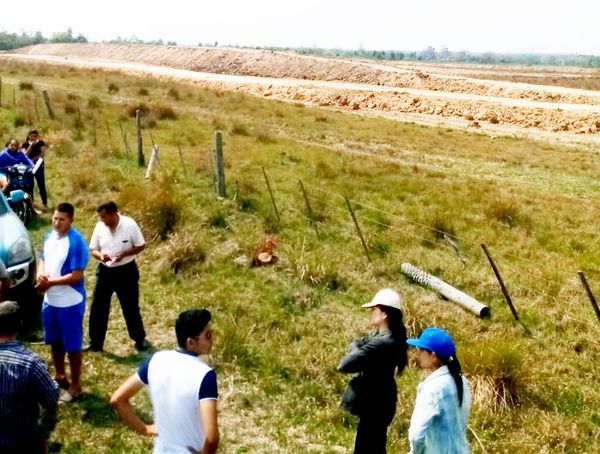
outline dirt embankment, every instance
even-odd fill
[[[242,49],[92,44],[44,44],[19,50],[18,54],[30,56],[56,56],[74,60],[131,62],[205,73],[271,78],[274,82],[250,80],[238,81],[212,79],[208,85],[252,93],[256,95],[344,108],[389,116],[411,114],[452,119],[474,127],[502,125],[558,132],[566,131],[581,134],[597,134],[600,130],[600,92],[491,80],[483,80],[461,74],[461,69],[454,65],[395,65],[304,56],[289,53]],[[504,66],[497,76],[507,73]]]

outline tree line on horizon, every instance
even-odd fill
[[[534,66],[538,65],[557,66],[570,66],[594,68],[600,68],[600,56],[579,54],[506,53],[485,52],[481,53],[464,50],[458,51],[451,51],[445,47],[438,49],[430,46],[423,50],[417,51],[393,50],[342,49],[336,48],[332,49],[315,47],[260,47],[240,46],[232,45],[237,48],[256,48],[265,50],[295,52],[304,55],[310,55],[347,58],[362,58],[374,60],[438,62],[467,63],[499,65],[517,65]],[[66,32],[55,32],[48,38],[44,37],[41,32],[16,34],[0,31],[0,51],[4,51],[44,43],[87,43],[88,39],[80,33],[76,37],[69,27]],[[140,44],[178,46],[175,41],[164,41],[160,39],[146,41],[133,36],[128,38],[118,36],[117,38],[103,42],[110,44]],[[213,44],[203,44],[209,47],[218,47],[216,40]],[[202,42],[197,45],[202,47]]]
[[[458,51],[451,51],[447,48],[437,49],[430,46],[420,51],[380,50],[353,49],[349,50],[343,49],[331,49],[315,47],[263,47],[262,49],[274,51],[291,51],[306,55],[348,58],[362,58],[374,60],[404,61],[441,62],[486,64],[497,65],[520,65],[533,66],[537,65],[560,66],[570,66],[600,68],[600,56],[593,55],[571,54],[512,53],[505,53],[485,52],[481,53],[464,50]]]

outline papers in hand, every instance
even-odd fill
[[[35,174],[42,164],[43,162],[43,158],[39,157],[34,166],[32,170],[32,173]]]

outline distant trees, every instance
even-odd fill
[[[438,50],[430,46],[421,51],[379,50],[367,50],[363,48],[350,50],[342,49],[328,49],[316,47],[302,47],[298,48],[286,47],[264,47],[263,49],[274,51],[293,51],[307,55],[329,56],[347,58],[362,58],[376,60],[395,60],[443,62],[456,62],[490,64],[516,64],[529,66],[536,65],[572,66],[600,68],[600,56],[572,54],[543,54],[529,53],[515,54],[487,52],[483,53],[470,52],[465,50],[451,51],[445,46]]]
[[[177,42],[173,41],[168,41],[165,43],[162,39],[152,40],[145,41],[136,37],[137,36],[132,36],[128,38],[118,36],[117,38],[108,41],[104,41],[105,43],[116,44],[135,44],[160,45],[177,46]]]
[[[24,33],[18,34],[14,33],[0,32],[0,50],[9,50],[18,48],[47,42],[58,43],[73,43],[75,42],[84,43],[88,42],[87,38],[81,34],[74,36],[71,27],[64,32],[59,32],[53,33],[49,39],[45,38],[42,33],[38,31],[32,34]]]

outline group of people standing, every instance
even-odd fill
[[[143,236],[135,220],[120,214],[115,202],[105,202],[97,208],[99,219],[88,246],[83,235],[73,227],[74,207],[69,203],[60,203],[52,214],[52,230],[45,236],[43,247],[39,255],[38,271],[35,289],[44,294],[41,316],[45,343],[50,345],[55,375],[53,381],[56,387],[47,385],[46,375],[39,372],[38,361],[33,354],[25,352],[15,339],[19,324],[15,317],[23,317],[21,311],[15,312],[16,303],[1,303],[0,318],[5,315],[6,325],[0,321],[0,452],[32,452],[31,443],[37,433],[30,432],[31,426],[22,422],[37,413],[37,405],[53,401],[66,403],[78,398],[83,393],[81,377],[84,350],[102,351],[107,328],[111,295],[116,292],[122,307],[128,330],[137,351],[145,351],[149,348],[139,308],[138,272],[134,257],[146,247]],[[83,321],[86,304],[84,273],[90,254],[98,260],[97,276],[89,319],[90,346],[83,347]],[[43,382],[43,397],[35,388]],[[70,376],[66,370],[66,358],[69,362]],[[28,449],[20,451],[22,442]]]
[[[27,134],[27,138],[21,144],[15,139],[10,140],[6,145],[5,149],[0,153],[0,190],[5,191],[8,187],[8,179],[2,170],[8,167],[19,164],[23,164],[29,167],[35,167],[35,171],[34,176],[37,183],[43,208],[48,208],[48,198],[46,189],[45,174],[45,154],[48,148],[47,144],[40,138],[37,130],[32,130]],[[33,187],[29,195],[33,200]]]
[[[84,351],[103,352],[108,323],[111,297],[115,293],[119,299],[129,334],[138,353],[149,349],[139,306],[139,272],[134,258],[146,248],[144,238],[136,221],[120,213],[112,200],[97,206],[98,220],[89,243],[73,226],[75,208],[69,203],[60,203],[52,215],[52,231],[45,236],[39,259],[36,289],[45,294],[41,313],[45,344],[50,344],[55,376],[51,377],[43,360],[16,341],[21,315],[17,302],[0,302],[0,453],[46,453],[48,436],[56,421],[56,405],[77,399],[83,392],[81,377]],[[395,415],[397,403],[396,376],[407,367],[407,347],[416,347],[419,366],[431,372],[419,386],[408,433],[411,453],[469,453],[466,431],[471,404],[469,385],[462,375],[453,338],[440,328],[427,328],[416,339],[408,339],[403,320],[401,297],[394,290],[383,289],[367,304],[374,333],[351,343],[338,368],[342,372],[355,374],[342,397],[342,408],[359,418],[354,453],[375,454],[386,453],[387,429]],[[212,351],[211,313],[204,308],[181,312],[175,324],[177,349],[157,353],[144,360],[139,369],[113,393],[110,403],[123,421],[138,433],[155,437],[155,452],[216,452],[219,440],[217,417],[217,381],[215,371],[200,357]],[[42,159],[46,146],[32,130],[22,150],[14,140],[0,157],[0,168],[6,160]],[[89,346],[83,347],[83,322],[86,304],[84,274],[90,255],[98,261],[89,320]],[[154,424],[144,424],[136,414],[130,399],[144,387],[148,386],[154,410]],[[42,164],[36,174],[43,205],[47,205],[47,198]],[[0,266],[0,293],[6,281],[5,270]],[[44,409],[42,423],[38,425],[39,405]],[[70,374],[65,370],[68,358]]]
[[[416,399],[408,433],[411,454],[434,453],[469,453],[469,447],[466,436],[467,423],[471,405],[471,397],[467,381],[462,375],[453,340],[446,330],[438,328],[426,328],[417,339],[408,339],[402,316],[402,301],[398,293],[391,289],[383,289],[378,292],[371,302],[362,306],[370,310],[370,324],[375,329],[371,335],[353,341],[338,367],[341,372],[356,374],[350,381],[342,399],[342,408],[359,418],[354,450],[354,454],[380,454],[386,452],[387,430],[396,412],[397,398],[396,372],[400,375],[407,365],[407,347],[417,347],[417,360],[421,368],[431,372],[418,387]]]

